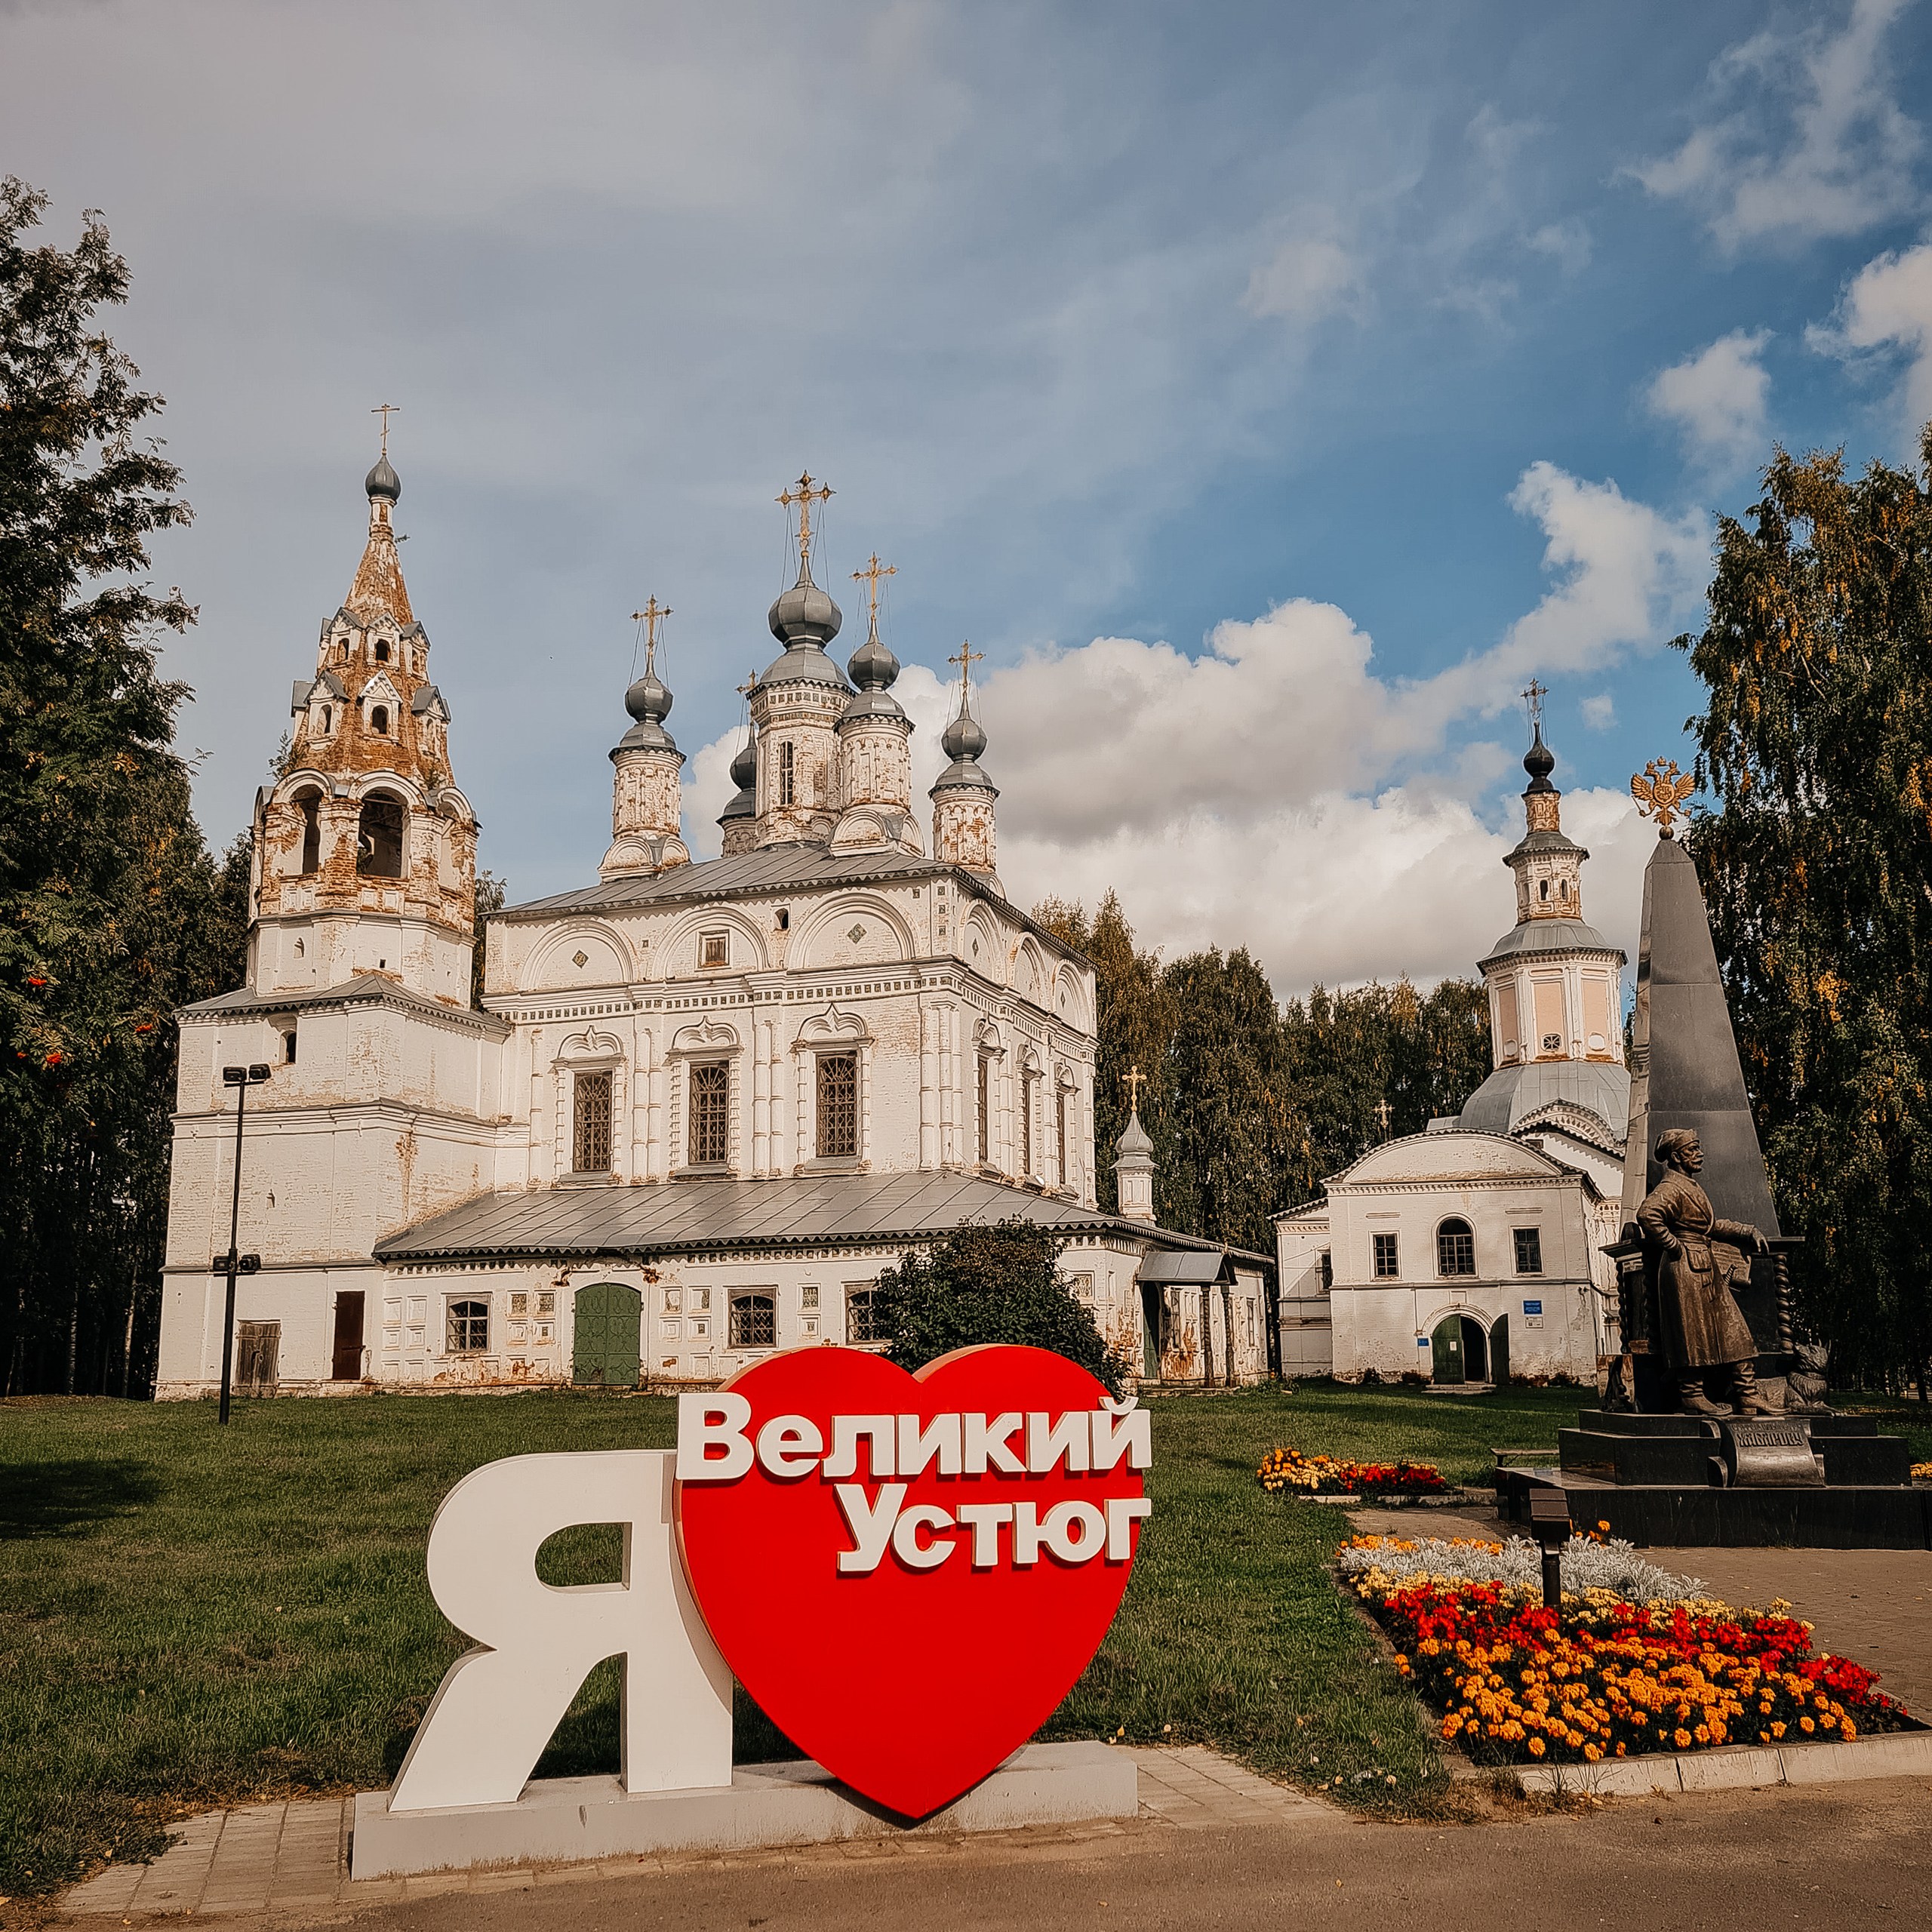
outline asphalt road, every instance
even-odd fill
[[[1371,1932],[1480,1927],[1481,1932],[1548,1932],[1548,1928],[1736,1929],[1932,1926],[1932,1780],[1912,1780],[1615,1801],[1586,1814],[1508,1817],[1455,1826],[1365,1825],[1346,1820],[1189,1831],[1149,1824],[1101,1840],[915,1844],[866,1855],[832,1850],[698,1863],[623,1878],[565,1876],[500,1891],[429,1896],[355,1914],[357,1932],[626,1932],[659,1927],[683,1931],[863,1932],[952,1927],[1358,1927]]]

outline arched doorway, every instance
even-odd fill
[[[1440,1321],[1432,1332],[1432,1381],[1444,1386],[1461,1385],[1466,1380],[1463,1354],[1462,1318],[1451,1315]]]
[[[590,1284],[578,1290],[575,1296],[573,1348],[573,1381],[581,1386],[635,1388],[640,1379],[641,1297],[638,1290],[614,1281]]]
[[[1467,1315],[1460,1317],[1464,1379],[1468,1382],[1482,1383],[1489,1380],[1489,1353],[1487,1336],[1481,1322]]]

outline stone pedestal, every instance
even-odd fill
[[[669,1852],[726,1851],[855,1838],[1006,1829],[1027,1825],[1132,1817],[1138,1809],[1137,1771],[1131,1755],[1097,1742],[1026,1746],[961,1798],[916,1825],[895,1817],[852,1792],[811,1761],[737,1767],[729,1787],[628,1794],[614,1776],[531,1782],[516,1803],[392,1813],[387,1792],[362,1792],[355,1799],[350,1873],[355,1880],[480,1866],[579,1862]]]
[[[1607,1521],[1611,1533],[1635,1545],[1932,1549],[1932,1487],[1910,1481],[1909,1448],[1902,1438],[1879,1433],[1875,1417],[1827,1414],[1767,1418],[1703,1418],[1682,1414],[1648,1414],[1583,1411],[1577,1428],[1559,1430],[1559,1467],[1499,1470],[1498,1506],[1512,1522],[1528,1522],[1530,1491],[1541,1484],[1565,1491],[1572,1524],[1583,1532]]]

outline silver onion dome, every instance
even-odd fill
[[[379,457],[378,462],[369,472],[365,479],[365,491],[370,500],[383,499],[393,504],[400,498],[401,486],[398,476],[385,455]]]

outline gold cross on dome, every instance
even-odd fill
[[[854,581],[863,581],[868,583],[869,634],[875,637],[880,578],[896,574],[896,566],[883,566],[875,552],[870,557],[867,568],[851,574]]]
[[[817,484],[807,470],[795,485],[789,486],[775,500],[789,509],[795,503],[800,508],[798,540],[801,570],[808,570],[811,539],[811,507],[814,501],[822,505],[834,492],[829,486]]]
[[[1389,1131],[1392,1111],[1386,1096],[1378,1103],[1377,1111],[1382,1131],[1386,1137]]]
[[[1542,700],[1549,694],[1547,688],[1541,686],[1539,681],[1533,676],[1531,684],[1520,694],[1527,704],[1529,718],[1534,734],[1540,733],[1542,715]]]
[[[758,673],[754,669],[749,675],[746,681],[737,688],[739,694],[748,700],[759,683]]]
[[[632,613],[633,621],[644,623],[647,627],[645,670],[647,676],[652,674],[654,663],[654,653],[657,639],[657,626],[662,620],[673,614],[671,607],[660,606],[654,595],[648,598],[644,609]]]
[[[1146,1081],[1137,1064],[1131,1066],[1124,1079],[1130,1091],[1130,1112],[1137,1112],[1137,1098],[1139,1089]]]
[[[384,460],[386,457],[386,438],[390,414],[401,413],[400,406],[384,404],[372,409],[370,413],[380,414],[382,417],[380,455]]]
[[[971,665],[983,660],[985,654],[972,651],[969,641],[963,641],[960,651],[949,657],[947,663],[960,666],[961,672],[961,702],[963,706],[970,688]]]

